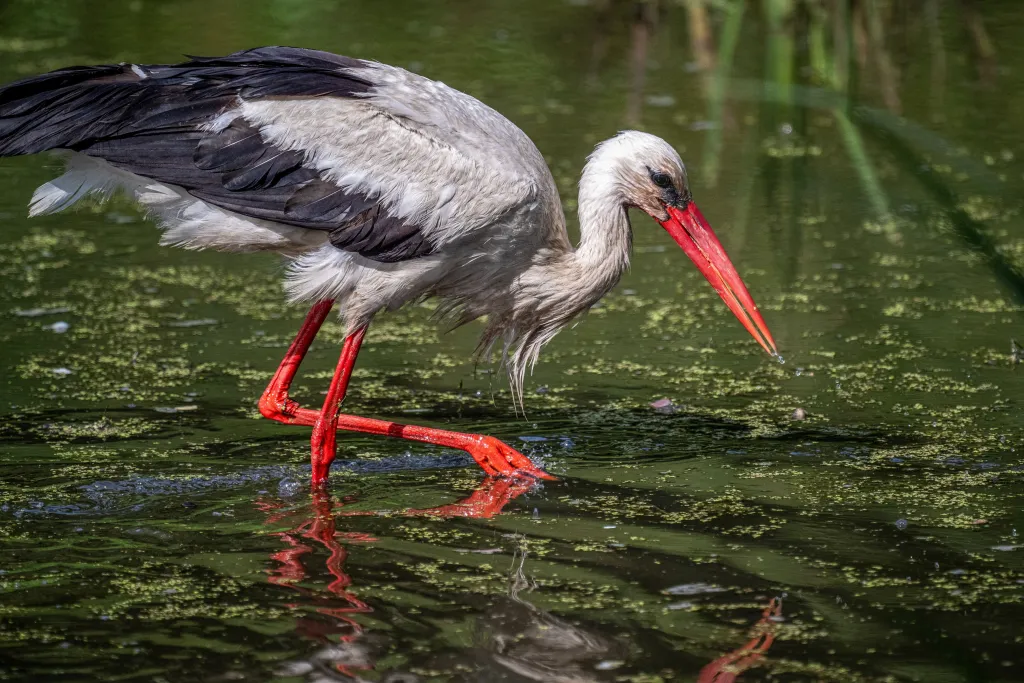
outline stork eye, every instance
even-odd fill
[[[652,182],[657,186],[664,189],[673,188],[673,183],[671,177],[667,174],[660,172],[652,172],[651,175]]]

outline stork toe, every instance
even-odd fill
[[[525,455],[496,438],[488,436],[479,436],[474,443],[467,445],[465,449],[484,470],[489,475],[497,475],[505,477],[528,477],[554,481],[558,479],[534,465]]]

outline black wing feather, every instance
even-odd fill
[[[342,198],[346,193],[343,189],[331,183],[320,180],[319,181],[306,183],[291,196],[285,207],[286,214],[296,221],[308,222],[321,217],[331,221],[344,222],[372,208],[376,202],[365,196],[359,201],[346,202]]]
[[[259,132],[237,120],[221,130],[209,132],[200,139],[193,155],[193,160],[197,168],[209,171],[226,171],[239,169],[260,159],[267,149]]]
[[[434,247],[423,238],[421,227],[389,214],[373,197],[345,190],[323,179],[299,151],[280,149],[266,142],[259,131],[240,118],[215,131],[209,125],[240,98],[281,97],[355,97],[367,92],[373,84],[344,70],[365,66],[365,62],[325,52],[285,47],[262,47],[221,57],[195,57],[178,65],[109,65],[67,68],[33,77],[0,88],[0,156],[31,154],[54,149],[69,149],[94,156],[139,175],[182,187],[198,199],[241,215],[329,232],[332,245],[381,262],[394,262],[431,254]]]

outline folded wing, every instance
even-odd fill
[[[430,224],[437,216],[401,210],[402,198],[380,183],[339,183],[338,169],[325,170],[316,146],[274,141],[262,124],[243,115],[247,102],[287,108],[294,103],[328,99],[348,101],[356,109],[372,107],[366,99],[375,86],[366,62],[319,51],[272,47],[245,51],[220,58],[195,58],[178,65],[139,66],[130,64],[68,68],[20,81],[0,89],[0,156],[11,156],[66,148],[99,159],[131,173],[181,188],[199,200],[239,215],[328,233],[332,245],[380,262],[395,262],[433,254],[443,237],[430,237]],[[426,198],[435,205],[445,204],[445,197]]]

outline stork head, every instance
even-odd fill
[[[657,136],[635,131],[625,131],[599,145],[589,159],[584,174],[602,181],[588,185],[613,196],[625,206],[643,210],[662,226],[693,262],[748,331],[769,354],[778,355],[775,343],[757,307],[716,235],[693,201],[684,164],[672,146]],[[581,182],[581,210],[583,200]]]

